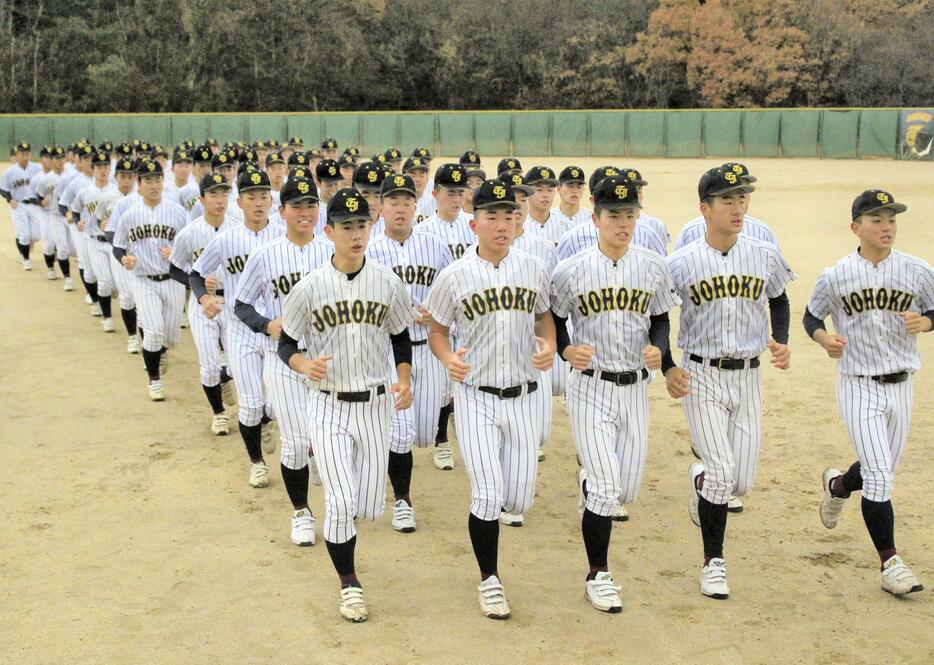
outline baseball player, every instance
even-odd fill
[[[39,194],[38,189],[47,178],[52,169],[51,146],[46,145],[41,148],[39,154],[41,168],[30,180],[29,189],[31,205],[34,206],[32,213],[38,220],[42,245],[43,256],[47,271],[47,279],[52,280],[58,279],[58,275],[55,269],[55,241],[50,223],[48,212],[43,203],[43,197]]]
[[[506,180],[504,176],[522,175],[522,168],[521,163],[517,158],[511,157],[508,157],[501,159],[497,166],[497,177],[501,179]]]
[[[280,237],[284,231],[280,225],[270,222],[269,211],[271,204],[268,174],[255,170],[246,170],[238,180],[238,203],[244,215],[244,222],[216,235],[197,259],[190,273],[190,286],[195,299],[202,307],[204,316],[210,319],[223,316],[227,334],[223,344],[237,391],[239,430],[251,463],[249,481],[252,488],[268,487],[268,469],[262,452],[272,453],[276,448],[269,425],[272,419],[266,407],[263,386],[266,336],[254,332],[234,315],[233,308],[225,305],[227,299],[235,297],[241,277],[250,254],[257,248]],[[210,292],[207,278],[215,275],[220,268],[224,280],[215,288],[222,288],[225,295]]]
[[[203,144],[196,147],[188,153],[192,159],[191,172],[191,181],[182,186],[178,191],[178,202],[189,213],[200,200],[202,195],[200,185],[205,176],[212,172],[212,166],[213,154],[209,145]]]
[[[239,206],[237,189],[238,164],[230,149],[222,150],[212,157],[212,170],[225,178],[231,186],[227,211],[228,216],[232,217],[235,222],[242,223],[244,218],[243,211]],[[189,212],[189,221],[203,215],[203,208],[198,200]]]
[[[400,150],[395,147],[389,147],[384,153],[386,163],[390,165],[393,170],[393,172],[397,174],[402,172],[403,158]]]
[[[402,173],[411,177],[415,186],[416,194],[415,225],[420,224],[426,219],[435,213],[436,208],[434,199],[429,188],[427,187],[429,179],[430,162],[426,161],[421,157],[413,156],[406,160],[402,168]]]
[[[276,198],[278,199],[279,193],[287,178],[289,173],[289,169],[286,161],[278,151],[268,151],[262,163],[270,180],[271,193],[275,193]],[[281,201],[276,202],[281,204]]]
[[[320,199],[317,224],[314,232],[324,238],[324,228],[326,224],[326,210],[328,204],[338,190],[343,187],[343,177],[336,161],[329,159],[322,159],[315,168],[315,179],[318,184],[318,195]]]
[[[555,330],[549,307],[550,277],[542,261],[511,247],[515,231],[515,199],[513,190],[501,180],[486,180],[474,194],[475,217],[470,222],[478,243],[438,275],[426,306],[432,317],[428,343],[455,383],[454,393],[457,437],[471,483],[472,499],[468,524],[470,537],[481,574],[478,599],[484,616],[496,619],[508,619],[510,610],[498,573],[499,512],[524,513],[533,503],[542,422],[535,415],[538,402],[534,394],[540,387],[541,372],[550,369],[555,353]],[[451,350],[450,327],[456,326],[460,348]]]
[[[854,199],[851,209],[851,230],[859,240],[858,249],[821,273],[806,309],[804,323],[807,334],[838,362],[837,402],[858,459],[843,473],[832,467],[823,471],[820,516],[825,528],[833,529],[851,492],[861,491],[862,516],[881,562],[881,589],[898,596],[923,590],[922,584],[897,554],[894,537],[894,513],[891,500],[895,473],[907,441],[913,396],[912,380],[921,363],[916,340],[918,333],[931,332],[934,321],[934,272],[927,261],[893,250],[897,229],[896,215],[908,209],[883,190],[867,190]],[[823,321],[830,314],[836,333],[828,332]]]
[[[582,534],[590,568],[585,585],[585,596],[597,610],[613,613],[622,611],[622,603],[607,562],[612,523],[611,516],[618,502],[632,503],[638,495],[647,451],[648,406],[647,383],[650,370],[660,369],[662,354],[668,349],[669,324],[668,311],[679,303],[669,271],[662,256],[632,244],[640,208],[637,191],[625,176],[617,175],[602,180],[594,195],[594,222],[599,232],[598,245],[560,263],[554,274],[552,310],[556,325],[559,351],[573,368],[568,383],[567,398],[573,438],[582,467],[577,476],[582,492]],[[573,322],[573,342],[567,337],[566,318]]]
[[[353,187],[353,176],[356,166],[351,156],[347,154],[343,154],[336,162],[341,176],[341,187]]]
[[[573,228],[574,224],[565,218],[552,215],[552,207],[555,196],[555,191],[558,181],[554,173],[550,168],[543,166],[534,166],[525,173],[524,184],[532,188],[533,192],[528,198],[529,214],[526,223],[526,230],[530,233],[544,237],[557,246],[563,234]]]
[[[235,303],[235,315],[254,332],[265,336],[264,382],[279,423],[281,445],[280,466],[284,485],[293,507],[290,540],[296,546],[312,546],[315,542],[315,519],[308,505],[308,490],[309,478],[315,486],[322,484],[314,457],[309,458],[311,443],[308,425],[308,390],[303,376],[294,371],[276,357],[282,322],[283,302],[301,278],[329,260],[334,250],[333,244],[325,238],[315,235],[314,231],[318,216],[318,198],[313,179],[300,176],[288,178],[280,194],[280,213],[286,224],[286,234],[259,247],[251,253],[238,284]],[[304,341],[299,339],[299,348],[305,349]]]
[[[559,205],[551,210],[551,214],[566,225],[574,227],[583,224],[590,224],[592,219],[592,211],[580,204],[583,198],[583,188],[586,181],[583,169],[577,166],[567,166],[558,174],[558,184],[556,189],[559,200]]]
[[[225,404],[233,406],[234,401],[230,375],[226,375],[221,358],[221,349],[224,342],[226,327],[226,317],[206,318],[193,293],[189,296],[188,317],[199,360],[201,384],[212,411],[211,431],[216,437],[229,435],[229,418],[226,413]],[[187,288],[190,283],[190,272],[207,245],[218,235],[237,224],[226,215],[230,185],[224,177],[217,173],[209,172],[203,176],[199,184],[200,200],[204,214],[191,222],[176,235],[170,258],[170,273],[175,280]],[[224,290],[218,286],[223,282],[221,268],[205,281],[213,280],[210,284],[215,296],[224,297]]]
[[[729,597],[723,546],[729,496],[745,494],[752,488],[761,435],[762,395],[759,355],[768,347],[774,367],[784,370],[790,366],[788,335],[789,306],[784,286],[796,277],[774,246],[742,235],[743,196],[754,188],[731,170],[715,168],[702,175],[697,189],[707,229],[704,238],[671,254],[668,264],[681,304],[678,344],[684,354],[679,368],[668,358],[662,363],[670,396],[681,398],[693,445],[701,461],[690,466],[692,488],[688,514],[701,529],[704,548],[704,563],[700,576],[701,594],[718,600]]]
[[[74,288],[70,270],[70,257],[73,252],[67,226],[67,222],[57,206],[60,192],[58,186],[65,174],[65,149],[61,146],[54,146],[50,149],[51,169],[36,187],[36,194],[47,214],[48,236],[51,244],[45,248],[52,250],[64,278],[64,291],[70,291]]]
[[[187,223],[187,213],[177,202],[163,199],[163,171],[157,160],[141,162],[138,169],[138,187],[142,202],[124,213],[115,232],[113,243],[113,253],[126,269],[135,273],[135,300],[139,309],[140,326],[145,330],[142,342],[142,351],[149,380],[149,396],[152,401],[162,401],[166,398],[161,376],[166,366],[165,353],[179,341],[181,331],[180,324],[184,306],[185,288],[169,277],[169,258],[175,237]]]
[[[336,160],[338,155],[338,142],[332,137],[326,137],[321,144],[321,149],[322,157],[329,159]]]
[[[137,313],[135,300],[136,278],[133,272],[126,270],[111,252],[111,272],[118,295],[121,317],[128,335],[127,346],[127,353],[135,355],[139,354],[141,350],[141,344],[137,322]],[[139,162],[133,162],[137,170],[128,175],[134,180],[133,190],[114,204],[111,210],[104,233],[112,246],[116,230],[124,213],[142,202],[142,198],[138,191],[136,173],[139,167]]]
[[[367,206],[371,219],[370,233],[373,238],[383,231],[383,223],[380,217],[380,189],[383,181],[391,171],[389,167],[377,162],[372,161],[360,165],[357,169],[354,176],[354,187],[363,197],[367,202]]]
[[[466,188],[467,172],[461,164],[441,164],[435,174],[433,196],[436,203],[436,212],[416,227],[416,233],[429,233],[437,236],[447,245],[454,259],[460,258],[468,248],[476,242],[476,237],[469,224],[470,217],[462,211]]]
[[[337,191],[329,207],[326,233],[335,246],[332,258],[300,280],[284,303],[279,355],[291,368],[310,379],[309,408],[310,432],[325,492],[324,534],[328,552],[340,579],[340,615],[352,622],[366,621],[368,613],[353,561],[356,539],[355,516],[375,521],[385,509],[385,486],[388,463],[391,397],[398,411],[411,407],[412,400],[411,377],[412,349],[408,330],[414,318],[410,300],[402,281],[389,269],[364,257],[370,233],[370,217],[366,201],[359,191],[345,188]],[[391,345],[398,381],[390,385],[390,367],[385,354]],[[299,343],[303,338],[308,350],[301,353]]]
[[[385,224],[385,232],[372,239],[367,250],[367,257],[391,269],[403,282],[418,315],[409,330],[413,354],[412,371],[414,408],[392,413],[388,470],[394,493],[392,527],[405,534],[416,530],[415,511],[409,494],[413,464],[412,446],[424,447],[447,443],[447,417],[443,418],[443,433],[440,427],[449,389],[445,368],[430,351],[427,340],[430,317],[425,306],[429,292],[438,274],[453,261],[449,249],[434,235],[413,233],[413,224],[417,202],[416,184],[408,174],[384,178],[381,188],[381,209]]]
[[[473,216],[472,197],[475,190],[487,179],[485,171],[479,167],[472,167],[467,169],[466,185],[462,209],[465,215],[472,219]]]
[[[31,145],[22,141],[15,148],[15,163],[8,168],[0,179],[0,196],[6,200],[10,207],[13,220],[17,247],[23,269],[28,271],[32,269],[30,254],[32,244],[40,239],[41,210],[34,202],[34,194],[30,188],[30,181],[43,170],[39,163],[31,162]]]
[[[91,159],[95,151],[91,146],[83,145],[77,147],[78,160],[74,172],[64,174],[58,186],[59,194],[58,204],[60,213],[66,218],[72,245],[75,249],[78,260],[79,275],[86,292],[85,302],[91,306],[91,313],[95,316],[101,316],[100,307],[97,301],[96,284],[89,280],[90,275],[86,275],[85,270],[88,261],[87,254],[86,237],[72,220],[71,204],[79,191],[91,184]]]

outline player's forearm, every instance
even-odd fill
[[[821,343],[821,339],[817,338],[821,334],[826,337],[826,330],[824,321],[812,314],[810,310],[806,307],[802,322],[806,332],[810,338],[816,342]]]
[[[5,190],[0,189],[0,197],[2,197],[8,203],[10,203],[12,197],[10,192]]]
[[[208,294],[205,279],[198,271],[193,269],[189,274],[189,283],[191,290],[195,297],[196,301],[200,303],[202,298]]]
[[[650,317],[649,339],[649,343],[659,349],[664,357],[666,353],[670,355],[670,322],[668,312]]]
[[[408,328],[406,328],[401,332],[390,336],[394,360],[397,369],[403,365],[408,365],[410,375],[412,360],[412,346]],[[403,377],[400,371],[400,379]]]
[[[235,302],[234,311],[235,315],[254,332],[264,334],[268,334],[267,327],[271,320],[263,316],[257,311],[253,305],[238,300]]]
[[[184,271],[180,268],[174,264],[170,263],[169,274],[172,279],[183,285],[187,287],[189,283],[189,275]]]
[[[556,330],[554,321],[550,310],[536,318],[534,329],[536,336],[543,338],[553,351],[556,349]]]
[[[560,357],[566,360],[564,354],[566,350],[570,345],[570,339],[566,324],[567,319],[559,316],[552,311],[552,317],[554,322],[556,334],[555,338],[556,344],[556,351]]]
[[[303,357],[298,347],[298,341],[290,336],[283,330],[280,334],[277,354],[281,361],[295,371],[300,371],[300,365]]]
[[[122,263],[123,257],[127,255],[127,250],[121,247],[113,246],[112,251],[113,255],[117,261]]]
[[[769,308],[773,339],[780,344],[787,344],[789,339],[790,317],[790,304],[786,293],[784,292],[777,297],[769,299]]]
[[[429,333],[428,338],[429,347],[434,355],[443,365],[447,366],[453,354],[450,342],[449,333],[446,328],[443,332],[432,328]]]

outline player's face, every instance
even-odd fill
[[[462,208],[465,197],[465,190],[462,188],[454,188],[438,187],[432,192],[436,201],[438,211],[445,217],[450,218],[456,217]]]
[[[192,169],[195,180],[198,182],[206,175],[211,172],[211,164],[208,162],[194,162]]]
[[[528,196],[523,192],[516,190],[514,192],[516,203],[520,206],[515,210],[515,215],[517,226],[523,225],[528,215]]]
[[[279,211],[286,224],[288,232],[302,238],[307,238],[312,236],[319,217],[319,202],[309,199],[290,202],[280,207]]]
[[[467,175],[466,188],[464,200],[465,202],[472,200],[473,192],[483,183],[483,179],[478,176]]]
[[[53,157],[51,161],[51,166],[52,170],[56,173],[61,173],[64,168],[65,160],[61,157]]]
[[[420,198],[423,194],[428,181],[428,175],[427,171],[420,169],[414,169],[407,174],[412,178],[415,185],[416,195]]]
[[[743,215],[747,214],[749,209],[751,198],[751,193],[746,193],[744,198],[743,209]],[[641,197],[640,200],[641,203]]]
[[[192,172],[192,162],[186,161],[180,162],[173,162],[173,168],[172,166],[173,173],[177,182],[187,182]]]
[[[20,167],[25,168],[29,162],[31,158],[31,151],[26,151],[20,150],[15,153],[16,162]]]
[[[158,155],[155,157],[155,161],[156,161],[162,166],[164,171],[166,165],[168,161],[166,157],[162,155]]]
[[[477,236],[480,249],[488,253],[499,254],[505,253],[515,238],[516,225],[514,212],[511,207],[503,206],[494,206],[477,210],[474,217],[470,222],[470,226]]]
[[[132,190],[135,179],[135,174],[124,172],[118,172],[115,177],[118,190],[123,194],[127,194]]]
[[[337,158],[337,149],[324,149],[322,153],[324,158],[336,160]]]
[[[871,214],[862,215],[851,224],[852,231],[860,240],[860,244],[878,252],[890,251],[894,243],[897,232],[896,214],[892,210],[884,209]]]
[[[319,189],[319,193],[323,201],[329,202],[334,195],[343,185],[343,181],[339,180],[325,180],[320,182]]]
[[[381,203],[378,190],[366,189],[361,191],[362,196],[368,203],[371,220],[371,222],[375,222],[379,219]]]
[[[404,231],[411,228],[415,213],[415,198],[410,195],[404,194],[393,194],[382,199],[382,206],[381,213],[387,228],[398,231]]]
[[[216,171],[225,178],[229,184],[233,185],[236,174],[236,169],[232,164],[220,165]]]
[[[262,222],[267,220],[272,201],[269,189],[252,189],[239,193],[238,200],[238,205],[243,211],[245,220],[254,224]]]
[[[87,156],[80,159],[78,163],[80,169],[84,174],[88,175],[92,175],[92,164],[91,157]]]
[[[266,170],[271,182],[280,185],[284,181],[288,171],[287,164],[277,162],[266,167]]]
[[[746,195],[741,192],[736,192],[721,196],[714,196],[707,202],[701,202],[700,209],[705,218],[708,230],[721,234],[738,234],[742,231],[743,223],[743,213]]]
[[[337,223],[333,225],[328,224],[325,228],[326,235],[335,244],[335,255],[344,259],[356,261],[362,259],[366,249],[370,231],[370,222],[365,220],[356,220],[354,221]]]
[[[267,148],[263,147],[264,148],[256,148],[256,152],[259,163],[264,163],[267,156],[269,152]]]
[[[529,205],[531,209],[538,213],[543,213],[550,210],[554,201],[555,191],[555,186],[546,184],[541,183],[534,185],[534,192],[529,198]]]
[[[294,150],[290,147],[282,147],[281,151],[280,151],[283,157],[288,162],[288,158],[294,153]]]
[[[163,193],[164,181],[161,174],[150,175],[140,178],[139,183],[139,193],[147,204],[153,205],[159,202]]]
[[[635,208],[622,208],[624,209],[612,210],[602,209],[599,214],[593,217],[594,224],[598,230],[598,236],[600,245],[612,253],[625,251],[632,239],[639,214],[639,210]]]
[[[200,197],[202,205],[206,213],[213,218],[216,218],[224,216],[228,207],[229,199],[229,189],[225,187],[219,187],[208,190]]]
[[[578,205],[582,199],[583,191],[583,184],[576,182],[568,182],[559,185],[557,191],[561,201],[568,205]]]
[[[391,160],[390,165],[395,173],[402,173],[402,167],[404,163],[402,160]]]
[[[95,164],[92,171],[94,180],[97,185],[100,186],[107,183],[110,175],[110,164]]]
[[[340,167],[340,173],[343,179],[341,183],[341,187],[352,187],[352,179],[354,170],[355,170],[353,166],[348,165]]]
[[[51,167],[51,157],[43,155],[40,159],[40,163],[44,171],[48,171]]]

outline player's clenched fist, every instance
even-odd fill
[[[413,403],[413,395],[411,385],[410,383],[401,381],[392,385],[390,391],[395,396],[395,408],[398,412],[409,408]]]
[[[419,306],[421,307],[416,308],[417,315],[415,318],[415,322],[420,325],[427,326],[429,325],[432,319],[431,315],[427,309],[423,306]]]
[[[790,365],[790,349],[787,345],[779,343],[770,339],[767,345],[771,355],[771,364],[778,369],[785,370],[789,369]]]
[[[571,365],[571,367],[580,371],[584,371],[590,368],[590,364],[594,354],[594,348],[589,345],[584,344],[580,345],[570,345],[566,347],[563,356],[566,361]]]
[[[534,368],[542,371],[551,369],[554,359],[555,350],[544,338],[536,336],[535,338],[538,345],[539,350],[532,355],[532,364]]]
[[[464,357],[468,349],[462,348],[454,352],[445,364],[450,378],[454,381],[461,382],[465,379],[470,369],[470,364],[464,361]]]
[[[278,340],[281,334],[283,322],[281,317],[269,321],[266,327],[266,333],[274,339]]]
[[[670,396],[677,399],[687,396],[690,392],[689,387],[689,373],[680,367],[675,367],[668,370],[665,375],[666,381],[666,387]]]
[[[650,370],[657,370],[661,368],[662,354],[660,349],[653,345],[646,345],[643,350],[643,356],[646,367]]]
[[[200,300],[205,317],[211,319],[215,318],[221,311],[224,300],[223,298],[206,294]]]
[[[313,381],[318,382],[324,378],[327,372],[328,363],[333,357],[329,355],[321,355],[312,360],[300,355],[296,354],[290,364],[295,371],[306,376]]]
[[[121,262],[124,267],[128,270],[132,270],[135,266],[137,262],[137,257],[127,254],[121,258]]]
[[[831,335],[822,330],[818,330],[815,334],[814,338],[825,350],[830,358],[838,359],[842,357],[847,342],[845,338],[839,335]]]
[[[897,314],[902,319],[909,334],[914,335],[921,333],[930,331],[932,328],[932,322],[928,317],[912,311],[904,311]]]

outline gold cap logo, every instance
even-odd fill
[[[216,184],[220,184],[223,180],[222,176],[218,175],[220,174],[216,174],[213,176],[213,180]]]
[[[605,170],[605,176],[619,175],[617,174],[619,173],[615,168],[611,167]]]
[[[492,190],[493,195],[498,199],[503,199],[506,195],[506,187],[499,185],[495,185]]]
[[[151,172],[155,171],[156,167],[155,163],[151,162],[147,162],[147,170]]]
[[[401,187],[405,185],[405,178],[402,176],[396,176],[393,181],[393,184],[397,187]]]
[[[359,208],[359,200],[355,198],[347,198],[346,201],[346,208],[351,212],[356,212]]]
[[[883,192],[879,192],[877,195],[877,199],[883,204],[887,204],[890,202],[890,198],[887,194]]]
[[[261,183],[262,179],[261,175],[257,172],[252,173],[252,174],[250,179],[253,184],[257,185]]]
[[[378,177],[378,173],[375,171],[369,171],[367,174],[367,180],[372,183],[376,182],[376,181]]]
[[[731,184],[735,184],[737,181],[737,175],[731,172],[728,172],[724,174],[725,179]]]
[[[453,170],[451,174],[451,180],[454,182],[460,182],[461,180],[462,175],[461,171],[457,170]]]
[[[617,197],[624,200],[627,196],[628,192],[626,185],[617,185],[614,191]]]
[[[304,194],[308,193],[310,188],[308,183],[304,181],[297,183],[297,188],[300,193]]]

